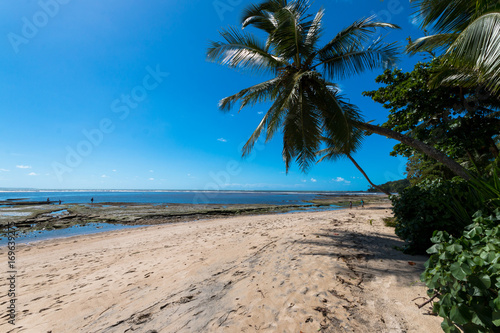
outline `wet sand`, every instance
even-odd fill
[[[405,255],[393,248],[402,244],[391,228],[385,226],[381,219],[391,215],[389,203],[361,209],[236,217],[221,219],[171,224],[45,241],[26,245],[19,245],[16,256],[18,293],[16,326],[9,325],[5,317],[8,285],[4,278],[0,283],[1,332],[257,332],[440,332],[440,318],[428,315],[430,307],[418,308],[414,303],[422,303],[424,299],[412,300],[426,294],[426,288],[419,280],[426,257]],[[6,266],[6,249],[2,246],[0,253],[2,266]]]

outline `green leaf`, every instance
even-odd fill
[[[489,275],[485,274],[478,276],[471,276],[469,277],[469,281],[472,285],[481,289],[487,289],[491,287],[491,280]]]
[[[471,312],[466,306],[462,305],[454,305],[451,310],[450,313],[450,319],[454,322],[460,325],[464,325],[472,320],[472,314]]]
[[[462,252],[463,249],[462,246],[459,245],[455,243],[451,245],[447,247],[446,246],[446,251],[450,252],[451,253],[458,253]]]
[[[429,254],[434,254],[439,253],[442,248],[442,245],[440,244],[435,244],[426,251]]]
[[[492,317],[493,324],[498,327],[500,326],[500,311],[497,310],[493,312]]]
[[[460,333],[460,330],[447,318],[445,318],[441,325],[442,328],[445,333]]]
[[[454,263],[450,265],[450,270],[453,277],[458,280],[463,281],[465,280],[467,274],[466,273],[463,268],[463,263],[462,265],[459,263]]]
[[[493,306],[496,311],[500,311],[500,296],[496,298],[493,302]]]

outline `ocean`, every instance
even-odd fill
[[[365,192],[314,192],[272,191],[143,191],[117,190],[89,191],[71,190],[65,191],[42,190],[38,191],[16,191],[0,192],[0,201],[4,201],[10,199],[20,199],[28,201],[45,201],[48,199],[55,201],[61,200],[63,204],[73,203],[76,204],[82,204],[89,203],[93,197],[95,203],[136,203],[159,204],[177,203],[180,204],[269,204],[278,205],[305,204],[306,201],[325,195],[341,195],[372,194]]]

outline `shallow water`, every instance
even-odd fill
[[[133,226],[111,224],[99,223],[90,223],[83,226],[79,225],[64,229],[52,230],[44,230],[18,234],[15,239],[16,244],[24,244],[33,242],[57,238],[62,238],[81,235],[85,235],[117,230],[144,227],[143,225]],[[7,245],[7,237],[0,237],[0,246],[4,246]]]

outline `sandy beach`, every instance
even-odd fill
[[[418,280],[426,258],[421,256],[408,256],[393,248],[403,244],[395,235],[393,229],[385,226],[382,219],[392,214],[388,203],[348,210],[248,216],[161,225],[46,241],[18,246],[16,255],[17,275],[16,326],[9,324],[5,316],[8,303],[6,278],[1,280],[0,304],[3,311],[0,332],[150,332],[408,332],[440,332],[440,318],[429,315],[429,306],[419,309],[414,303],[424,303],[427,288]],[[6,266],[6,247],[0,249],[1,266]]]

